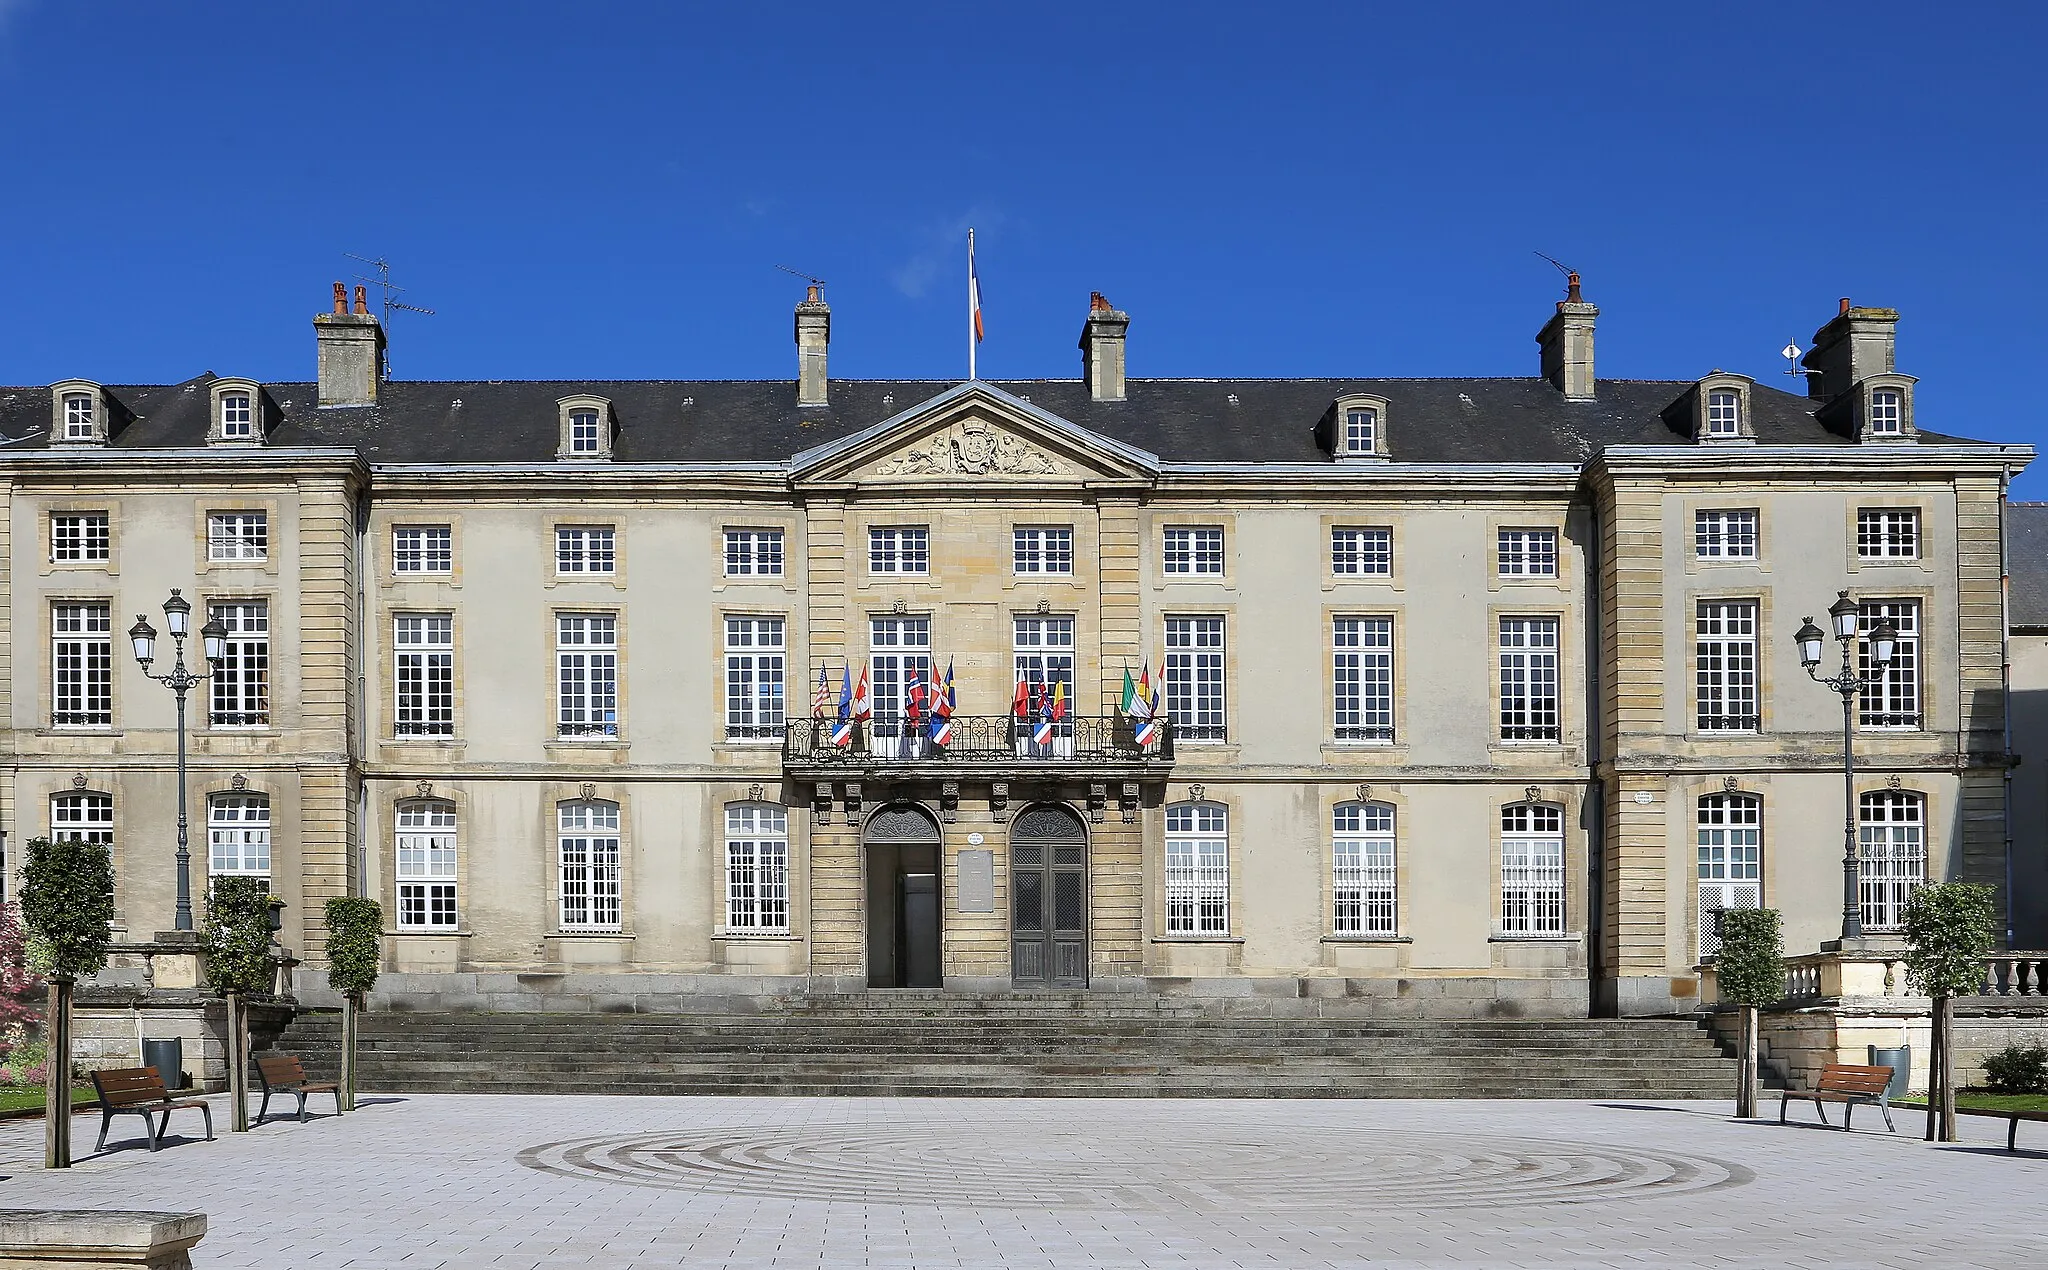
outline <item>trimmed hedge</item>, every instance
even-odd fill
[[[341,897],[328,900],[326,906],[328,977],[330,987],[345,994],[362,995],[370,992],[378,977],[381,958],[381,933],[383,922],[381,907],[376,901],[362,897]]]
[[[44,975],[75,977],[94,974],[105,967],[114,909],[114,877],[110,846],[69,839],[34,838],[28,841],[22,876],[21,911],[29,936],[30,968]]]
[[[245,876],[214,877],[209,887],[205,930],[208,953],[208,981],[217,992],[261,993],[272,990],[274,970],[270,955],[269,894],[264,880]]]

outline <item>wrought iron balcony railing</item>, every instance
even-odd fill
[[[1129,720],[1121,717],[1071,717],[1054,724],[1050,741],[1035,741],[1033,723],[1010,716],[954,716],[951,743],[938,746],[919,730],[895,722],[856,723],[846,745],[835,744],[833,719],[790,719],[784,727],[783,752],[785,765],[858,767],[875,764],[1001,764],[1042,762],[1066,764],[1171,765],[1175,732],[1171,720],[1161,720],[1155,736],[1141,746]]]

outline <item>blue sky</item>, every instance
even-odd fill
[[[12,196],[0,204],[0,383],[176,381],[205,370],[277,380],[311,376],[311,319],[356,253],[389,257],[409,299],[439,312],[393,323],[393,369],[402,378],[791,377],[790,311],[802,288],[778,263],[827,278],[837,376],[963,377],[963,230],[977,226],[989,327],[980,367],[985,378],[1077,375],[1076,337],[1091,289],[1130,312],[1135,375],[1516,375],[1534,373],[1534,335],[1561,289],[1541,250],[1578,268],[1601,312],[1599,370],[1608,377],[1689,378],[1720,367],[1789,387],[1777,350],[1791,337],[1805,345],[1840,297],[1902,309],[1899,368],[1919,376],[1922,426],[1998,440],[2048,440],[2032,383],[2048,346],[2048,177],[2037,76],[2048,8],[2031,5],[1093,5],[159,4],[0,0],[0,154]],[[2017,492],[2048,499],[2048,461]]]

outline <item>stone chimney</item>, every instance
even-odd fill
[[[1811,350],[1802,358],[1802,365],[1813,373],[1807,375],[1809,398],[1827,402],[1849,391],[1854,385],[1873,375],[1895,373],[1895,345],[1898,311],[1893,309],[1854,307],[1848,297],[1839,300],[1838,314],[1815,333]]]
[[[1126,397],[1126,335],[1130,320],[1128,314],[1114,309],[1099,291],[1091,294],[1090,309],[1078,345],[1082,353],[1083,378],[1094,401],[1124,401]]]
[[[1575,272],[1569,272],[1567,298],[1557,303],[1556,312],[1537,336],[1541,351],[1541,373],[1568,401],[1590,401],[1595,399],[1594,331],[1599,308],[1582,300],[1580,276]]]
[[[801,407],[824,407],[828,405],[827,355],[830,330],[830,306],[822,300],[818,284],[810,284],[806,299],[796,306],[794,318],[794,336],[799,355],[797,404]]]
[[[355,287],[353,313],[349,310],[348,295],[343,282],[333,283],[333,312],[314,317],[318,355],[318,384],[319,406],[354,406],[374,404],[383,374],[386,339],[379,320],[368,311],[364,286]]]

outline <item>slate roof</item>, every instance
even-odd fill
[[[2007,542],[2007,567],[2009,572],[2008,621],[2012,629],[2030,628],[2048,632],[2048,502],[2013,502],[2008,505],[2006,532]]]
[[[1569,402],[1543,378],[1319,379],[1130,380],[1125,403],[1095,403],[1079,380],[1001,381],[996,386],[1083,427],[1180,463],[1329,462],[1315,441],[1315,427],[1337,396],[1358,391],[1386,398],[1389,446],[1397,463],[1584,463],[1608,445],[1689,444],[1670,408],[1692,387],[1691,381],[1599,380],[1595,402]],[[319,409],[315,384],[296,381],[265,386],[276,416],[269,446],[354,446],[370,463],[541,462],[552,460],[558,445],[558,398],[585,393],[610,398],[618,425],[616,461],[774,463],[890,418],[955,386],[952,381],[833,381],[828,409],[797,409],[793,381],[388,381],[376,406]],[[175,386],[107,386],[106,392],[134,417],[113,435],[114,448],[198,447],[205,443],[211,373]],[[1853,440],[1820,424],[1805,397],[1758,384],[1750,394],[1755,431],[1761,444],[1852,445]],[[0,388],[0,440],[31,449],[46,445],[51,412],[49,388]],[[1926,442],[1958,440],[1923,432]]]

